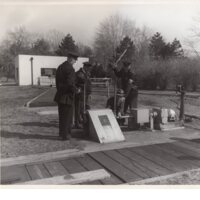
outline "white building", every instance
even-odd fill
[[[67,60],[67,57],[55,56],[49,56],[29,55],[19,55],[16,57],[15,64],[15,79],[19,86],[20,85],[50,85],[55,84],[55,76],[56,68],[65,61]],[[88,58],[79,57],[77,61],[74,66],[75,70],[76,71],[82,67],[83,66],[83,62],[85,62],[89,60]]]

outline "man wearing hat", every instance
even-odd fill
[[[71,138],[71,128],[73,116],[73,109],[74,95],[76,90],[75,83],[75,71],[73,67],[78,57],[78,54],[74,52],[69,52],[68,55],[67,61],[66,61],[59,66],[56,71],[56,85],[57,91],[54,100],[58,104],[59,122],[59,135],[62,139],[63,140],[67,140]]]
[[[91,63],[87,62],[83,62],[83,67],[79,69],[76,73],[76,87],[80,89],[79,90],[80,92],[75,94],[75,127],[78,128],[82,128],[82,125],[84,122],[85,109],[89,109],[90,108],[89,103],[89,97],[91,93],[91,83],[90,79]]]
[[[131,62],[127,61],[125,61],[124,60],[122,69],[118,71],[115,66],[113,69],[117,77],[120,78],[121,83],[121,87],[123,90],[125,94],[126,100],[125,98],[124,113],[128,112],[127,111],[129,106],[130,110],[133,107],[137,107],[137,98],[138,92],[136,84],[136,78],[134,73],[132,72],[131,71]]]

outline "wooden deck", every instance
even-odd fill
[[[108,185],[113,185],[127,183],[135,181],[139,181],[144,179],[161,176],[183,171],[200,168],[200,139],[193,139],[191,140],[181,139],[171,143],[166,143],[135,147],[102,151],[89,153],[83,155],[78,157],[68,158],[64,158],[57,161],[48,161],[40,163],[14,166],[1,167],[1,184],[13,184],[33,180],[42,179],[55,176],[68,175],[75,173],[83,172],[100,169],[104,169],[110,173],[111,177],[103,180],[95,181],[83,184]]]

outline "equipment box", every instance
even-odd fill
[[[141,108],[135,108],[131,110],[131,117],[129,118],[128,127],[132,129],[137,129],[140,125],[145,124],[150,122],[150,113],[149,109]]]

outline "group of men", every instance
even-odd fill
[[[71,136],[71,132],[73,121],[73,113],[75,113],[75,126],[79,129],[84,119],[84,112],[85,110],[84,105],[86,105],[90,95],[91,91],[89,75],[89,69],[92,65],[88,62],[83,63],[83,68],[76,72],[73,66],[78,58],[78,54],[70,52],[66,61],[60,65],[57,69],[56,74],[56,85],[57,91],[54,100],[58,104],[59,124],[59,135],[62,140],[70,140]],[[88,106],[87,107],[88,110]]]
[[[89,103],[91,91],[90,72],[92,65],[88,62],[84,62],[82,67],[79,71],[75,72],[73,66],[78,58],[78,54],[74,53],[75,52],[70,52],[66,61],[60,65],[57,69],[56,74],[56,85],[57,91],[54,100],[58,103],[59,123],[59,135],[60,139],[65,140],[70,140],[71,136],[71,131],[73,123],[73,112],[75,115],[75,128],[82,128],[82,124],[84,123],[85,117],[85,112],[89,107]],[[135,78],[134,74],[130,71],[131,62],[124,62],[123,64],[124,66],[119,72],[116,67],[113,67],[113,71],[115,72],[116,76],[120,78],[121,82],[121,96],[124,96],[125,101],[123,110],[126,114],[128,107],[132,108],[132,102],[134,97],[137,96],[137,89],[135,85]],[[108,100],[107,107],[110,105]]]

